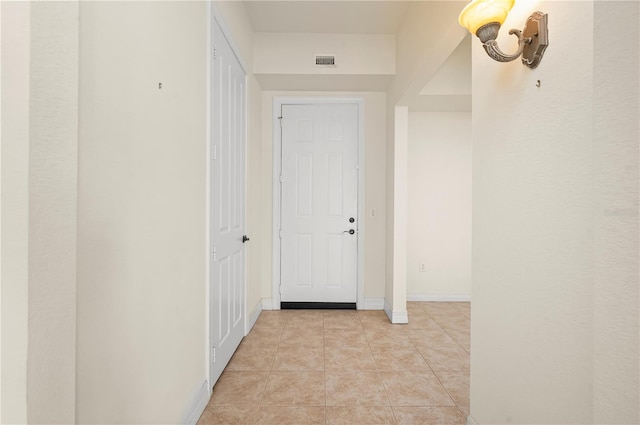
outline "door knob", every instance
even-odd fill
[[[242,240],[243,243],[245,243],[251,239],[245,235],[243,235]]]
[[[350,217],[349,220],[350,223],[354,223],[355,221],[354,217]]]
[[[355,234],[355,230],[354,229],[350,229],[342,232],[344,233],[348,233],[352,235]]]

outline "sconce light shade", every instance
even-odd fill
[[[509,34],[516,35],[518,39],[518,50],[513,54],[506,54],[501,51],[496,41],[500,28],[516,0],[474,0],[461,11],[458,23],[480,39],[487,54],[493,59],[499,62],[507,62],[512,61],[522,56],[522,63],[530,68],[538,67],[548,43],[547,13],[535,12],[528,18],[523,31],[516,29],[510,29]]]
[[[491,23],[497,23],[502,25],[516,0],[474,0],[462,10],[459,16],[459,24],[464,27],[471,33],[475,35],[481,26]]]

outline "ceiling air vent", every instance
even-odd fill
[[[315,57],[315,61],[316,65],[321,66],[335,66],[335,56],[333,55],[316,55]]]

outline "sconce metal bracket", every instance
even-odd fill
[[[541,60],[545,50],[548,45],[548,39],[547,14],[537,11],[528,18],[523,31],[522,36],[525,40],[530,39],[531,41],[525,44],[522,56],[522,63],[532,69],[537,67]]]

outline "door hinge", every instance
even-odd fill
[[[282,183],[283,181],[283,176],[281,173],[279,176],[279,182]]]
[[[278,118],[281,128],[282,126],[283,120],[283,116],[279,116]]]
[[[217,59],[217,47],[218,46],[214,45],[213,50],[213,58],[214,60]]]
[[[279,238],[282,239],[282,231],[280,228],[279,233]]]
[[[213,347],[212,352],[212,362],[215,363],[216,361],[216,349],[217,348]]]
[[[212,254],[212,260],[215,261],[217,260],[217,251],[216,247],[213,247]]]
[[[217,145],[214,145],[213,147],[213,151],[212,156],[213,154],[213,160],[217,160]]]

